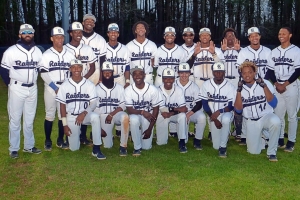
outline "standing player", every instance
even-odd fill
[[[81,43],[82,38],[83,34],[83,27],[81,23],[77,22],[73,22],[70,27],[69,33],[72,38],[70,43],[66,44],[65,46],[79,61],[80,59],[83,64],[82,76],[84,76],[84,78],[89,79],[91,76],[95,71],[95,63],[97,60],[97,58],[93,50],[90,46]],[[81,129],[81,133],[80,137],[81,139],[81,143],[87,145],[92,145],[92,144],[87,138],[86,134],[87,126],[82,124]],[[90,79],[96,85],[99,81]]]
[[[188,124],[187,129],[189,129],[189,122],[191,122],[195,123],[195,133],[194,144],[193,144],[197,151],[198,150],[202,150],[202,146],[201,141],[203,137],[203,133],[205,128],[206,122],[206,118],[204,113],[200,110],[202,107],[202,102],[199,94],[200,90],[198,86],[192,81],[189,80],[190,74],[190,68],[188,64],[186,63],[180,63],[178,71],[179,77],[180,78],[175,81],[175,85],[179,86],[184,92],[185,100],[188,111],[186,114],[186,116]]]
[[[194,29],[190,27],[185,27],[187,28],[184,28],[182,36],[184,41],[186,42],[181,46],[186,52],[187,57],[186,61],[187,60],[193,55],[196,44],[194,42]]]
[[[120,84],[125,88],[129,86],[130,82],[130,74],[129,55],[129,51],[126,46],[118,42],[119,32],[119,28],[117,24],[115,23],[110,23],[108,27],[107,34],[109,41],[108,40],[107,46],[106,61],[110,62],[113,64],[114,70],[114,81]]]
[[[288,27],[284,27],[279,30],[278,38],[281,44],[281,45],[274,49],[272,51],[267,74],[270,79],[274,84],[276,89],[275,94],[278,99],[278,103],[275,109],[275,114],[278,115],[281,121],[281,127],[279,143],[280,148],[286,148],[283,150],[287,152],[291,152],[294,150],[294,146],[296,139],[298,120],[297,116],[299,100],[299,90],[298,90],[300,83],[298,79],[300,72],[300,49],[296,46],[290,43],[292,35],[291,29]],[[284,118],[287,111],[289,124],[288,131],[288,143],[284,147],[284,138],[285,120]]]
[[[84,14],[82,25],[83,23],[83,36],[81,40],[81,43],[88,45],[93,49],[97,58],[97,60],[95,63],[95,71],[91,76],[89,79],[96,84],[99,82],[99,78],[101,81],[100,72],[100,68],[105,60],[105,57],[107,48],[105,39],[100,35],[96,33],[93,29],[95,26],[96,21],[96,17],[92,14],[86,14],[85,16]]]
[[[130,61],[130,68],[133,68],[138,65],[144,66],[146,75],[145,78],[145,82],[152,84],[153,84],[153,75],[154,55],[156,54],[157,48],[156,44],[147,38],[147,37],[149,33],[149,26],[146,22],[142,21],[138,21],[133,25],[132,29],[133,35],[134,33],[135,38],[126,45],[129,50],[130,54],[129,53]],[[131,83],[133,83],[133,81],[131,78]]]
[[[175,78],[175,74],[174,70],[170,68],[165,68],[162,75],[163,84],[159,86],[159,90],[162,96],[163,102],[160,108],[160,112],[158,116],[156,125],[157,135],[157,145],[163,145],[167,144],[168,138],[168,126],[170,122],[176,123],[177,127],[180,153],[186,153],[187,149],[185,144],[188,138],[187,133],[187,120],[186,115],[187,109],[183,90],[178,86],[174,84]]]
[[[83,65],[80,60],[75,59],[70,62],[70,71],[72,74],[71,78],[67,79],[60,87],[56,99],[60,104],[60,110],[63,124],[64,128],[64,133],[68,136],[69,144],[69,150],[74,151],[79,150],[80,146],[79,133],[80,135],[80,127],[82,124],[91,123],[92,127],[93,139],[93,145],[94,143],[92,154],[94,156],[101,160],[107,158],[100,152],[101,138],[100,131],[101,131],[99,115],[92,111],[96,108],[97,100],[97,96],[94,84],[82,76]]]
[[[18,151],[20,148],[20,141],[21,119],[23,114],[24,152],[37,154],[41,153],[41,150],[35,147],[35,141],[33,131],[33,124],[35,116],[37,103],[37,86],[36,82],[38,74],[39,66],[38,64],[42,58],[42,53],[39,48],[36,47],[34,41],[34,30],[32,26],[28,24],[21,24],[19,31],[19,37],[20,39],[17,44],[10,47],[5,51],[1,63],[2,71],[1,75],[6,85],[8,85],[8,101],[7,106],[9,118],[9,144],[10,142],[9,153],[11,158],[18,158]]]
[[[227,145],[228,137],[230,132],[230,128],[233,117],[232,111],[233,109],[233,104],[236,94],[234,86],[226,79],[224,79],[225,73],[225,65],[221,62],[216,62],[212,67],[213,75],[214,77],[209,80],[205,81],[201,89],[201,96],[203,104],[203,108],[210,118],[210,124],[213,146],[213,148],[219,150],[219,157],[226,158],[227,156]]]
[[[124,87],[117,83],[114,83],[113,72],[113,67],[112,63],[108,62],[104,62],[101,69],[102,73],[102,82],[96,86],[96,90],[98,98],[98,103],[95,112],[100,115],[101,127],[102,128],[101,132],[105,132],[106,137],[103,138],[104,148],[111,148],[113,145],[113,139],[112,130],[115,123],[121,125],[121,133],[120,152],[120,156],[127,156],[127,145],[129,129],[129,119],[128,114],[124,112],[126,107],[125,106]]]
[[[154,59],[155,67],[157,67],[157,75],[155,79],[155,86],[157,87],[161,85],[162,83],[162,73],[165,68],[171,68],[175,71],[175,76],[177,79],[178,75],[177,70],[180,63],[185,62],[187,58],[186,52],[181,47],[174,43],[176,37],[176,33],[174,28],[172,27],[166,27],[164,33],[165,44],[161,45],[158,49]]]
[[[44,123],[45,138],[45,147],[44,145],[46,151],[51,151],[52,149],[51,133],[56,111],[58,111],[58,136],[56,146],[60,148],[67,149],[68,147],[64,142],[63,138],[64,134],[63,127],[59,110],[59,103],[55,101],[55,98],[60,86],[66,78],[70,78],[70,73],[69,69],[70,61],[76,57],[63,46],[64,40],[64,30],[60,27],[54,27],[51,32],[51,41],[53,42],[53,46],[49,49],[43,53],[43,56],[40,65],[41,69],[41,76],[44,81],[44,95],[45,109],[46,115]]]
[[[202,28],[199,32],[199,37],[200,41],[199,42],[198,41],[194,50],[194,53],[188,62],[190,66],[194,66],[192,68],[195,83],[197,84],[200,89],[203,83],[203,82],[213,77],[211,67],[215,62],[220,61],[224,61],[224,57],[222,51],[218,48],[216,48],[214,44],[211,40],[211,33],[210,29],[206,28]]]
[[[236,35],[237,35],[235,30],[231,28],[227,28],[223,33],[223,40],[221,43],[221,49],[224,55],[225,61],[225,69],[226,73],[225,78],[229,79],[231,83],[235,86],[237,86],[238,82],[240,76],[237,64],[236,64],[238,56],[239,53],[241,49],[240,45],[240,41],[238,40]],[[240,141],[242,130],[242,119],[243,119],[242,115],[238,115],[234,112],[235,133],[235,137],[236,141]]]
[[[248,29],[248,38],[250,42],[250,45],[242,49],[239,53],[237,61],[237,66],[241,65],[244,61],[250,61],[256,64],[258,68],[258,74],[263,78],[264,78],[267,71],[267,67],[268,59],[271,53],[270,49],[264,46],[260,45],[260,41],[261,37],[259,29],[256,27],[252,27]]]
[[[160,94],[157,88],[151,84],[144,82],[145,74],[143,66],[136,66],[130,70],[135,84],[132,84],[125,89],[125,99],[127,111],[129,115],[130,119],[130,129],[134,146],[133,156],[141,156],[141,149],[150,149],[152,146],[152,139],[153,127],[156,121],[159,110],[159,106],[162,102]]]
[[[252,62],[246,61],[240,65],[241,75],[242,73],[243,81],[238,82],[237,94],[234,107],[237,113],[243,116],[245,120],[246,126],[247,148],[249,153],[254,154],[260,154],[262,148],[261,138],[263,129],[267,129],[269,134],[269,141],[268,146],[267,155],[270,161],[277,161],[276,153],[277,151],[277,144],[279,136],[280,130],[280,119],[273,112],[273,108],[276,107],[277,102],[277,98],[274,94],[274,89],[269,81],[265,80],[261,78],[255,79],[256,74],[258,70],[257,66]]]

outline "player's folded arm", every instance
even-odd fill
[[[202,107],[202,101],[200,98],[198,102],[197,100],[195,106],[190,110],[195,113],[201,109]]]

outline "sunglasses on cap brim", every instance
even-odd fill
[[[22,31],[21,33],[22,35],[27,34],[35,34],[31,31]]]

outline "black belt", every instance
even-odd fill
[[[252,119],[248,118],[245,118],[246,120],[257,121],[262,118],[260,117],[261,118],[256,118]]]
[[[64,82],[56,82],[56,84],[60,85]]]
[[[70,113],[72,114],[71,115],[76,116],[80,115],[78,114]]]
[[[287,80],[283,80],[277,79],[277,81],[282,82],[289,81]]]
[[[225,78],[230,79],[236,79],[236,77],[234,76],[225,76]]]
[[[209,78],[200,78],[200,80],[205,81],[209,80]]]
[[[120,75],[115,75],[112,77],[116,78],[120,77]]]
[[[22,82],[21,86],[26,87],[31,87],[35,84],[33,83],[27,84],[23,83]],[[15,81],[15,84],[19,83],[17,82],[19,81]]]

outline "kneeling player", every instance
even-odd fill
[[[203,133],[205,128],[206,122],[206,117],[202,110],[201,111],[202,106],[202,102],[200,98],[200,90],[199,88],[193,81],[189,80],[190,74],[190,68],[188,63],[182,63],[179,65],[178,72],[179,77],[180,78],[175,81],[175,85],[181,87],[184,92],[184,93],[186,104],[188,111],[186,114],[187,121],[188,123],[187,130],[188,132],[189,126],[189,122],[191,122],[195,123],[195,133],[194,144],[193,144],[197,151],[198,150],[202,150],[202,146],[201,141],[203,137]]]
[[[214,77],[204,82],[201,89],[201,95],[203,106],[203,108],[210,118],[210,124],[213,146],[213,148],[219,150],[219,157],[226,158],[227,156],[227,143],[230,130],[231,123],[233,119],[233,114],[232,112],[233,108],[233,104],[236,93],[233,85],[226,79],[224,79],[225,75],[225,65],[221,62],[217,62],[212,65],[212,72]]]
[[[239,82],[238,86],[236,99],[234,107],[237,113],[243,114],[246,125],[246,137],[248,152],[252,154],[260,154],[262,147],[261,141],[262,131],[267,129],[269,133],[269,141],[268,146],[267,155],[270,161],[277,161],[276,153],[277,151],[277,144],[280,132],[281,123],[279,117],[273,113],[273,108],[275,108],[277,104],[277,99],[274,93],[274,89],[270,83],[270,82],[259,77],[259,78],[255,80],[255,77],[257,73],[257,67],[254,63],[250,62],[245,62],[240,65],[240,69],[242,74],[243,80]]]
[[[107,159],[100,151],[101,139],[100,130],[101,132],[100,121],[98,114],[92,112],[96,107],[97,100],[97,96],[94,84],[90,81],[85,78],[81,76],[83,66],[80,60],[73,59],[70,64],[70,70],[72,74],[71,78],[67,79],[60,87],[56,99],[60,104],[60,109],[64,131],[65,135],[67,135],[69,140],[69,149],[73,151],[80,149],[80,142],[79,138],[81,125],[84,124],[91,123],[92,127],[93,139],[93,148],[92,155],[100,159]]]
[[[137,156],[141,155],[141,149],[150,149],[152,146],[152,137],[153,127],[156,121],[157,116],[159,111],[159,106],[162,102],[160,94],[158,90],[154,85],[144,82],[145,72],[143,66],[136,66],[130,70],[134,83],[129,86],[125,89],[125,98],[126,106],[130,119],[130,130],[132,135],[132,139],[134,144],[134,149],[133,156]]]
[[[174,70],[170,68],[165,68],[162,73],[162,78],[163,84],[159,87],[162,97],[163,101],[158,118],[156,126],[157,134],[157,144],[162,145],[167,144],[168,140],[168,126],[170,122],[176,123],[179,143],[179,147],[180,153],[186,153],[187,149],[185,144],[188,138],[187,131],[187,120],[185,112],[189,109],[187,109],[183,90],[181,88],[174,84],[175,78],[175,74]]]
[[[129,119],[128,114],[124,112],[125,108],[125,103],[124,90],[123,86],[119,84],[114,82],[113,72],[114,70],[113,66],[111,62],[104,62],[101,69],[102,75],[102,82],[96,86],[96,90],[98,98],[98,103],[95,112],[100,115],[100,121],[103,134],[107,136],[102,138],[103,139],[104,147],[107,148],[111,148],[113,145],[113,138],[112,131],[115,124],[121,125],[121,133],[120,152],[120,156],[127,156],[127,145],[129,129]]]

